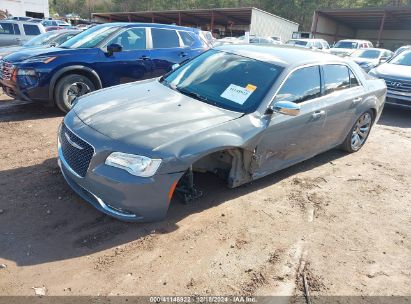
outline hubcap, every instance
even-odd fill
[[[371,120],[371,115],[367,112],[362,115],[357,121],[354,128],[351,139],[351,146],[353,150],[357,150],[361,148],[367,138],[368,134],[370,130],[372,119]]]
[[[70,85],[67,91],[68,101],[69,105],[70,103],[70,106],[75,98],[86,94],[90,92],[92,92],[91,91],[90,87],[86,84],[82,82],[75,82]]]

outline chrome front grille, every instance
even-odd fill
[[[385,80],[387,87],[387,89],[391,91],[395,91],[405,93],[411,93],[411,81],[395,80],[397,79],[387,78],[382,78]]]
[[[14,70],[14,65],[4,60],[0,60],[0,79],[5,80],[10,80],[13,74]]]
[[[89,144],[80,138],[72,132],[63,124],[62,124],[60,136],[60,140],[61,150],[64,158],[67,163],[74,172],[81,177],[84,177],[86,174],[91,160],[94,153],[94,148]]]

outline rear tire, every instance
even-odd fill
[[[353,153],[359,151],[365,143],[368,138],[374,119],[374,115],[372,110],[368,110],[360,115],[360,116],[356,121],[348,134],[346,138],[340,148],[350,153]]]
[[[60,79],[55,87],[54,94],[55,105],[62,111],[66,114],[71,108],[73,102],[75,98],[86,94],[96,89],[95,86],[91,80],[85,76],[77,74],[70,74],[65,76]]]

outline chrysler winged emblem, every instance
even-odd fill
[[[71,145],[76,148],[80,150],[81,150],[85,149],[73,141],[71,139],[68,133],[64,132],[64,135],[67,140],[70,144]]]

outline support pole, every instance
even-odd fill
[[[178,12],[178,25],[181,26],[181,12]]]
[[[211,34],[212,33],[214,25],[214,11],[211,11],[211,18],[210,29]]]
[[[313,19],[314,21],[312,25],[311,32],[313,37],[311,38],[315,38],[315,36],[317,32],[317,26],[318,24],[319,12],[317,11],[314,12],[314,17]]]
[[[377,45],[375,46],[380,47],[381,43],[382,31],[383,33],[384,25],[385,21],[387,12],[386,11],[385,9],[384,12],[381,22],[379,31],[378,36]]]

